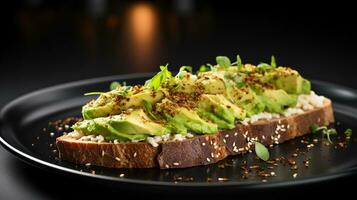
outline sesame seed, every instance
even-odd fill
[[[167,164],[165,164],[165,168],[169,168],[169,165]]]
[[[133,155],[133,157],[136,157],[137,156],[137,152],[136,151]]]
[[[219,181],[228,181],[230,179],[226,178],[219,177],[218,180]]]
[[[209,163],[210,161],[210,159],[208,157],[206,158]]]
[[[95,170],[92,170],[91,173],[94,174],[96,173]]]
[[[263,179],[262,182],[267,182],[267,180],[265,179]]]
[[[276,175],[275,172],[271,172],[271,174],[270,172],[271,176],[275,176]]]
[[[297,173],[294,173],[293,176],[293,178],[296,178],[297,177]]]
[[[236,145],[236,143],[234,141],[232,145],[234,148]]]
[[[91,166],[91,163],[86,163],[85,166],[87,167]]]
[[[102,158],[105,154],[105,151],[103,149],[102,152]]]
[[[214,153],[212,151],[211,156],[213,159],[214,157]]]
[[[287,129],[291,128],[290,127],[289,123],[287,126]]]
[[[239,134],[236,132],[235,131],[234,136],[237,136]]]
[[[229,136],[229,134],[227,134],[226,133],[225,138],[228,138]]]
[[[125,176],[126,175],[122,173],[122,174],[119,175],[120,178],[121,176],[121,178]]]
[[[120,161],[121,159],[117,157],[115,157],[115,160]]]
[[[180,165],[178,162],[174,162],[173,165],[177,166]]]
[[[226,141],[227,140],[223,139],[223,142],[226,143]]]
[[[203,142],[201,143],[203,147],[204,146],[207,144]]]
[[[51,138],[52,137],[55,135],[52,131],[50,134]]]

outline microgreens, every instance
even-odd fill
[[[268,149],[262,144],[258,142],[255,142],[255,151],[257,156],[261,159],[265,161],[269,160],[270,155]]]
[[[184,71],[192,73],[192,67],[190,66],[183,66],[181,67],[180,68],[178,74],[177,73],[176,77],[181,78],[182,78],[183,74],[183,72],[186,72]]]
[[[88,92],[90,93],[85,93],[84,96],[98,95],[104,94],[106,92]]]
[[[352,129],[351,128],[347,128],[344,133],[346,136],[347,137],[351,137],[352,135]]]
[[[333,143],[330,136],[334,136],[338,134],[336,130],[337,129],[331,128],[329,128],[325,126],[319,126],[315,124],[310,127],[311,133],[315,134],[320,131],[322,131],[324,137],[325,136],[326,136],[328,141],[332,144]]]
[[[231,62],[229,58],[225,56],[217,56],[216,59],[217,64],[221,67],[225,68],[229,68],[231,66]]]
[[[111,82],[110,87],[109,86],[110,90],[114,90],[121,86],[122,85],[118,82],[116,81],[112,81],[114,82]]]
[[[162,85],[168,81],[168,80],[172,78],[171,72],[168,69],[168,64],[165,66],[160,66],[161,71],[156,74],[153,78],[147,81],[146,80],[145,86],[153,90],[158,90],[161,86]]]
[[[156,119],[156,116],[152,113],[153,107],[152,109],[152,104],[148,101],[147,100],[143,100],[143,104],[144,108],[146,111],[150,116],[151,117],[154,119]]]
[[[277,67],[276,60],[273,54],[271,57],[271,62],[270,66],[274,68],[276,68]]]

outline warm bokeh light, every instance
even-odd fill
[[[125,53],[130,60],[131,65],[135,66],[135,70],[146,71],[150,71],[153,66],[152,66],[155,62],[153,59],[158,52],[159,40],[159,33],[158,28],[159,25],[157,16],[157,12],[151,4],[147,3],[139,3],[133,5],[128,11],[126,16],[127,22],[124,29],[125,33],[123,38],[126,46]]]
[[[130,28],[137,43],[141,44],[142,45],[149,42],[152,38],[155,31],[156,25],[156,17],[153,8],[148,4],[140,3],[142,4],[135,5],[130,12],[129,17],[130,21],[129,19]]]

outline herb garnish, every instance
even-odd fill
[[[180,67],[179,71],[176,76],[176,77],[181,78],[182,78],[184,70],[185,71],[192,73],[192,67],[190,66],[183,66],[181,67]]]
[[[236,62],[237,66],[239,72],[242,67],[242,61],[239,55],[237,55],[237,60]]]
[[[157,90],[172,77],[171,73],[168,69],[168,64],[165,66],[160,66],[161,71],[156,74],[153,78],[147,81],[146,80],[145,87],[146,87],[156,91]]]
[[[206,72],[211,70],[211,67],[206,65],[201,65],[198,71],[199,72]]]
[[[276,60],[274,56],[273,54],[271,57],[271,65],[270,63],[271,67],[276,68],[277,67]]]
[[[271,66],[269,64],[265,63],[261,63],[257,65],[257,69],[264,71],[266,71],[266,70],[271,68]]]
[[[352,136],[352,129],[351,128],[347,128],[344,133],[346,136],[347,138],[348,136],[348,138]]]
[[[104,94],[106,92],[88,92],[90,93],[85,93],[84,96],[98,95]]]
[[[144,108],[146,111],[150,116],[151,117],[154,119],[158,119],[156,117],[152,112],[153,108],[152,109],[152,104],[146,100],[144,98],[143,103]]]
[[[262,144],[258,142],[255,142],[255,151],[257,156],[261,159],[265,161],[269,160],[270,155],[268,149]]]
[[[333,143],[330,138],[330,135],[337,135],[337,133],[336,129],[332,128],[328,129],[323,129],[322,131],[324,136],[325,135],[326,135],[328,140],[332,145]]]
[[[319,131],[322,131],[324,137],[325,136],[326,136],[328,141],[329,141],[329,143],[333,144],[333,142],[331,140],[330,136],[334,136],[338,134],[335,128],[328,128],[325,126],[323,126],[319,127],[319,126],[315,124],[310,127],[311,133],[315,134]]]
[[[110,84],[110,88],[109,86],[110,90],[114,90],[121,86],[121,84],[119,82],[115,81],[114,81]]]
[[[231,62],[229,58],[225,56],[217,56],[216,59],[217,64],[222,67],[225,68],[229,68],[231,66]]]
[[[315,134],[316,133],[321,130],[326,129],[328,128],[325,126],[323,126],[319,127],[318,125],[314,124],[310,126],[310,129],[311,133]]]

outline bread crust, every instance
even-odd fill
[[[254,148],[254,140],[268,146],[274,144],[278,144],[291,139],[310,133],[310,126],[314,124],[321,126],[330,124],[334,122],[334,118],[332,104],[330,100],[326,99],[323,107],[307,111],[301,114],[269,120],[260,120],[254,123],[248,125],[238,124],[234,129],[228,130],[223,130],[216,134],[210,135],[202,135],[181,141],[173,141],[161,142],[156,148],[147,142],[127,143],[119,143],[117,144],[105,142],[99,143],[87,141],[80,141],[66,135],[57,138],[56,142],[60,158],[64,160],[80,164],[88,164],[113,168],[152,168],[159,167],[163,169],[172,168],[184,168],[215,163],[231,155],[243,154]]]

